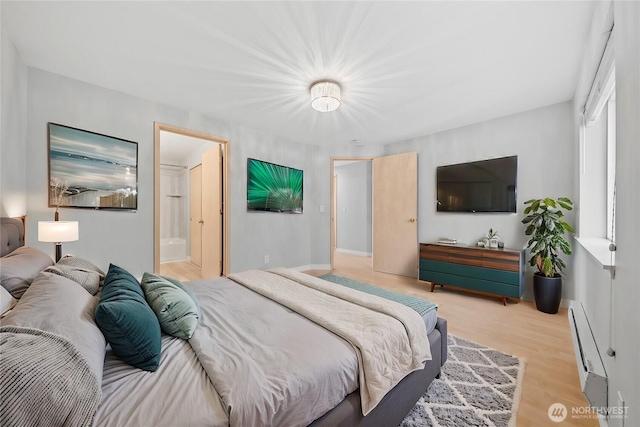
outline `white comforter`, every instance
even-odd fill
[[[361,402],[364,416],[368,414],[397,383],[410,373],[424,367],[424,362],[431,359],[430,349],[424,322],[415,311],[401,304],[334,284],[308,275],[285,269],[277,269],[269,271],[249,271],[228,276],[233,280],[293,310],[334,333],[349,342],[354,348],[358,357]]]

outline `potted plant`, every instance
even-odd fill
[[[487,234],[487,243],[486,247],[493,248],[498,248],[499,237],[497,231],[495,231],[491,228],[490,228]]]
[[[564,237],[566,232],[575,233],[574,229],[563,219],[564,215],[562,209],[572,210],[573,203],[570,199],[562,197],[557,199],[546,198],[529,200],[525,202],[526,207],[524,211],[526,216],[521,222],[527,226],[525,234],[530,237],[527,246],[531,253],[530,266],[536,266],[538,270],[534,275],[533,283],[536,306],[539,311],[552,314],[557,313],[560,304],[562,291],[562,271],[566,266],[565,262],[559,256],[561,252],[567,255],[572,255],[571,247]]]

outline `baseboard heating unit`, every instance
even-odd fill
[[[581,387],[584,394],[592,407],[597,408],[606,408],[608,405],[608,379],[594,338],[585,312],[581,303],[577,302],[572,302],[568,310],[568,315],[573,341]]]

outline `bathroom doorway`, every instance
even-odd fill
[[[203,278],[214,278],[227,273],[229,267],[228,220],[224,207],[228,205],[228,159],[229,149],[228,140],[221,138],[175,127],[156,123],[155,136],[155,236],[154,272],[183,280],[197,280]]]

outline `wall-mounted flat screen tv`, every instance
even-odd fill
[[[516,213],[517,173],[517,156],[499,158],[437,167],[437,212],[505,212]]]
[[[254,159],[248,157],[247,164],[247,210],[292,213],[303,213],[303,171],[301,170]]]

